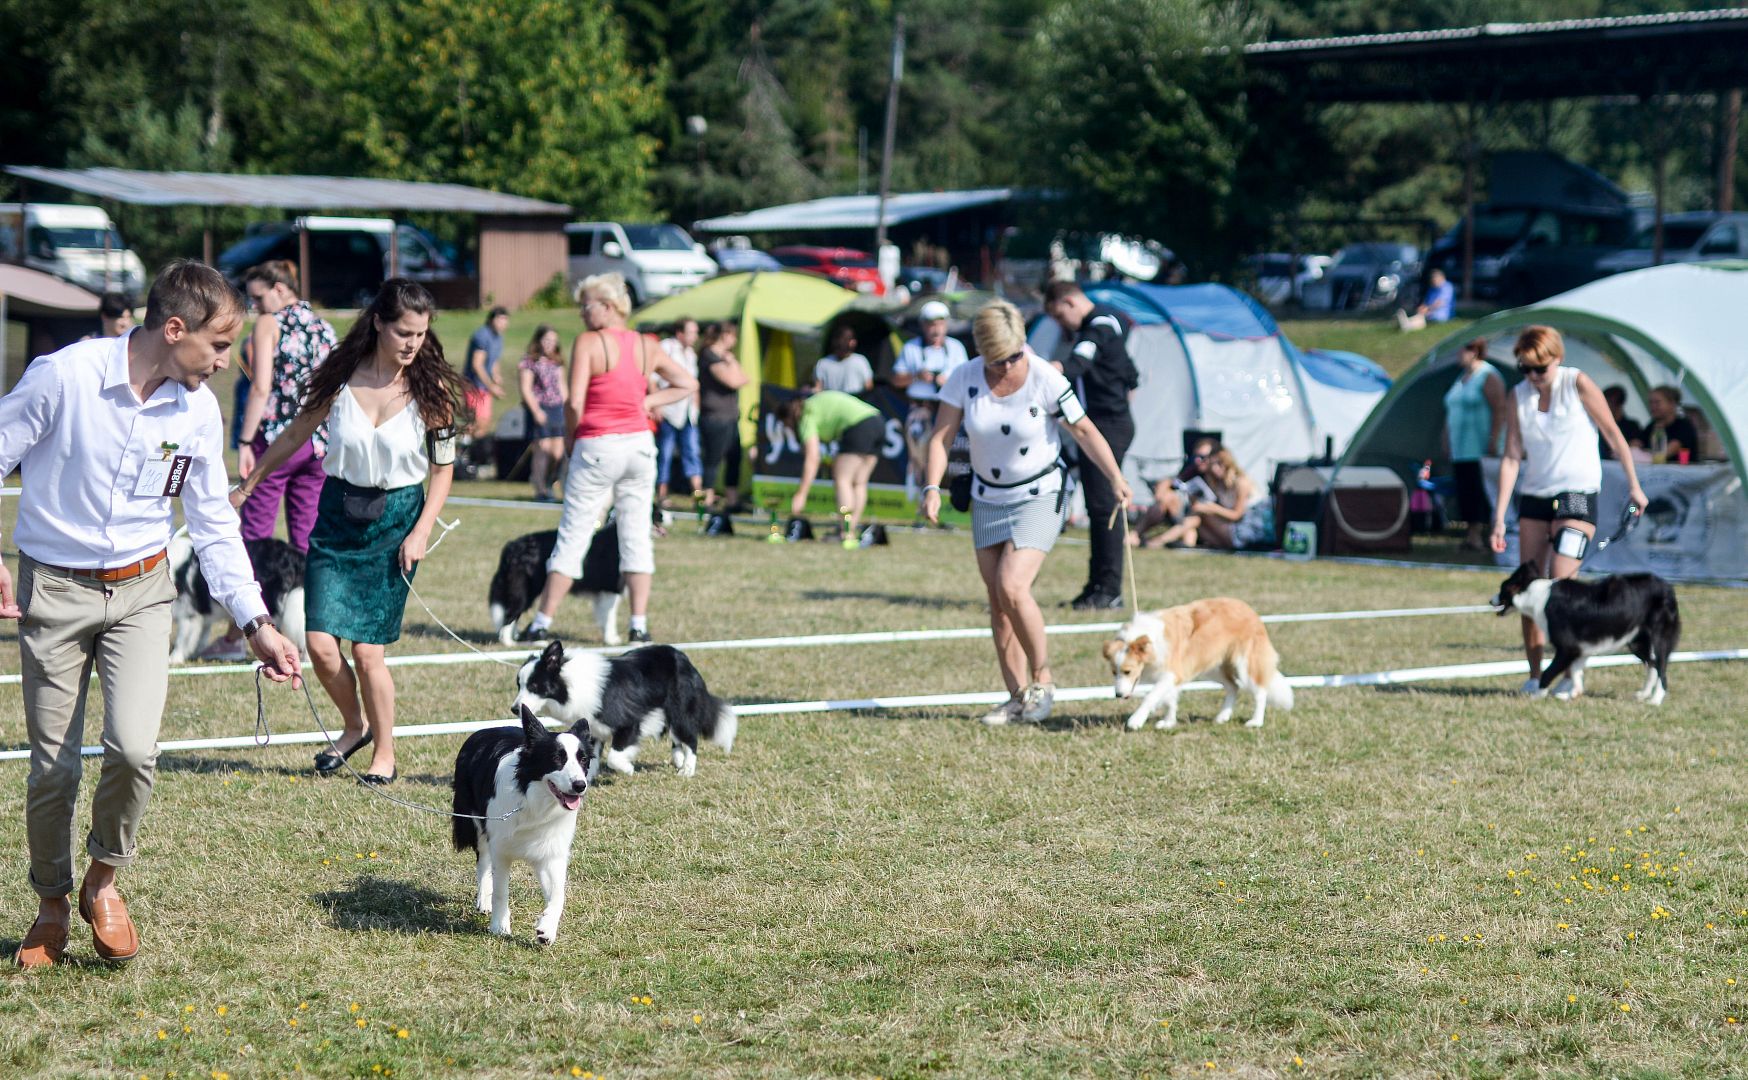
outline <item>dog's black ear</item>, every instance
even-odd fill
[[[531,744],[550,737],[550,734],[544,725],[534,714],[525,703],[518,707],[527,743]]]
[[[564,650],[562,642],[557,639],[551,639],[540,655],[539,667],[544,670],[556,671],[561,668],[564,660]]]
[[[578,739],[580,747],[579,757],[586,761],[594,757],[596,750],[596,741],[586,721],[579,721],[570,729],[570,733]]]

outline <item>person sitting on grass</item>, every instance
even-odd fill
[[[1197,440],[1183,468],[1175,475],[1157,481],[1153,486],[1154,504],[1145,510],[1135,531],[1129,534],[1130,546],[1142,546],[1149,531],[1160,526],[1175,526],[1182,520],[1187,506],[1194,502],[1214,499],[1213,493],[1202,477],[1207,462],[1220,446],[1212,437]]]
[[[1238,550],[1260,542],[1271,530],[1266,496],[1238,464],[1230,450],[1222,447],[1213,453],[1205,465],[1204,478],[1214,498],[1193,501],[1182,521],[1147,543],[1149,547],[1181,546],[1187,548],[1200,547],[1224,550]]]

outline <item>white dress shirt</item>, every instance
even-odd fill
[[[193,457],[180,498],[186,524],[212,594],[241,626],[267,611],[240,535],[238,515],[229,503],[223,421],[217,399],[206,386],[192,392],[168,378],[141,404],[129,383],[128,336],[81,341],[33,362],[12,392],[0,399],[0,477],[22,464],[22,490],[14,540],[20,550],[38,563],[74,569],[120,569],[165,550],[175,524],[172,497],[133,494],[146,461],[163,458],[165,444],[175,444],[172,454]]]
[[[393,489],[423,483],[430,469],[426,445],[426,429],[415,401],[376,426],[358,404],[349,386],[343,386],[335,397],[328,416],[329,442],[323,461],[324,473],[359,487]]]

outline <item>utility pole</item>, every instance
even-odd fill
[[[886,208],[890,187],[891,164],[894,150],[897,108],[903,69],[904,41],[904,15],[899,13],[895,15],[890,84],[886,107],[882,163],[880,173],[875,240],[876,252],[886,244]]]

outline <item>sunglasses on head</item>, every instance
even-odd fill
[[[1547,364],[1541,365],[1530,365],[1520,362],[1516,366],[1519,373],[1527,377],[1544,374],[1549,371],[1551,365]]]

